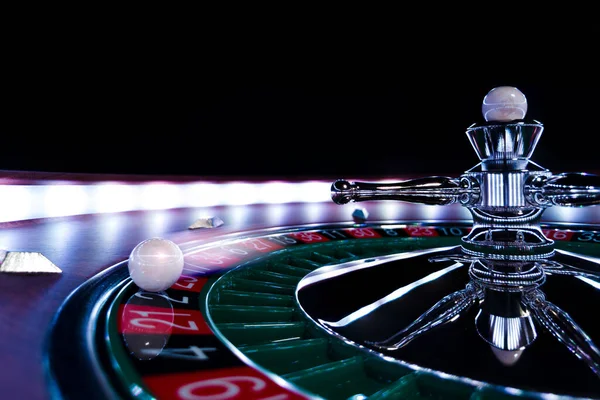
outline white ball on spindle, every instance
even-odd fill
[[[485,120],[489,122],[508,122],[520,119],[524,119],[527,111],[527,100],[525,96],[520,90],[515,87],[509,86],[500,86],[490,90],[484,98],[482,105],[482,113]]]

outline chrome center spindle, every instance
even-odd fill
[[[469,209],[473,219],[473,226],[468,235],[462,238],[462,249],[467,255],[495,260],[533,261],[550,257],[554,252],[554,243],[543,234],[540,225],[541,218],[545,209],[551,206],[579,207],[600,204],[600,176],[583,173],[554,174],[530,160],[544,130],[544,126],[536,120],[525,120],[527,109],[527,100],[521,91],[514,87],[502,86],[490,90],[483,100],[482,111],[485,122],[467,127],[466,136],[481,161],[458,177],[433,176],[392,183],[351,182],[341,179],[332,183],[331,192],[333,201],[338,204],[374,200],[394,200],[432,205],[445,205],[458,203]]]

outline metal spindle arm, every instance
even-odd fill
[[[537,205],[547,206],[552,205],[575,207],[587,206],[600,204],[600,176],[598,175],[583,173],[563,173],[547,177],[536,177],[525,187],[526,195],[531,202]]]
[[[391,350],[397,350],[403,347],[416,338],[439,326],[447,323],[460,316],[460,314],[469,309],[478,300],[478,296],[482,296],[481,290],[470,282],[465,289],[450,294],[444,297],[424,313],[408,326],[392,336],[382,341],[376,342],[367,342],[377,348]]]
[[[554,304],[545,300],[544,294],[537,289],[526,295],[525,300],[534,312],[538,322],[548,330],[556,339],[567,347],[575,356],[584,361],[597,376],[600,377],[600,351],[594,342],[572,318],[570,315]]]
[[[462,184],[460,179],[445,177],[438,177],[434,176],[391,183],[350,182],[345,180],[338,180],[333,183],[331,187],[331,195],[334,202],[338,204],[346,204],[352,201],[357,202],[373,200],[397,200],[414,203],[419,203],[431,205],[445,205],[455,203],[460,199],[461,195],[473,193],[476,189],[466,187],[471,185]]]

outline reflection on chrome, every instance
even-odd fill
[[[532,309],[538,321],[557,339],[567,347],[576,356],[588,364],[588,365],[596,375],[600,376],[600,351],[590,338],[567,313],[552,303],[546,301],[543,292],[536,290],[526,295],[526,300],[528,304]]]
[[[535,321],[582,361],[600,378],[600,353],[596,345],[571,316],[555,304],[547,301],[541,287],[549,276],[554,275],[565,281],[574,277],[596,289],[600,289],[600,260],[555,249],[555,241],[543,234],[540,223],[544,211],[552,206],[569,207],[594,206],[600,204],[600,176],[581,172],[553,174],[530,159],[544,131],[544,126],[536,120],[525,120],[526,102],[518,105],[521,119],[504,118],[502,110],[516,108],[507,96],[491,113],[484,113],[485,123],[471,125],[466,131],[467,138],[481,162],[457,177],[432,176],[397,182],[352,182],[339,178],[331,186],[331,199],[338,204],[378,200],[390,200],[440,206],[459,203],[470,212],[473,222],[471,230],[463,237],[455,254],[432,257],[431,261],[469,264],[466,288],[450,293],[440,293],[441,299],[412,322],[385,340],[367,341],[367,345],[380,350],[395,351],[435,328],[456,320],[477,303],[480,308],[475,322],[478,335],[492,346],[496,355],[507,365],[512,365],[537,338]],[[361,309],[340,320],[346,323],[355,323],[388,302],[380,301],[369,305],[368,312]],[[526,98],[516,87],[501,87],[515,97]],[[566,291],[553,291],[553,296],[562,297],[566,303],[570,294]],[[594,310],[599,304],[591,302],[581,306]],[[343,325],[321,321],[329,327],[336,328]],[[397,301],[399,297],[389,296],[386,300]]]
[[[560,253],[565,261],[547,260],[543,262],[524,263],[502,262],[486,260],[489,272],[487,276],[481,277],[473,272],[482,264],[482,260],[474,258],[469,269],[471,280],[465,289],[446,296],[418,318],[406,328],[384,341],[367,343],[376,348],[396,351],[418,336],[440,325],[453,321],[478,301],[480,309],[475,322],[480,337],[496,349],[504,351],[522,351],[532,344],[537,336],[534,319],[579,358],[586,363],[594,373],[600,377],[600,352],[592,340],[567,313],[552,303],[545,300],[545,296],[539,288],[545,280],[545,267],[549,266],[550,274],[560,267],[575,276],[579,275],[589,280],[588,276],[600,277],[598,270],[600,263],[593,261],[590,257],[580,258],[572,254]],[[529,274],[519,274],[512,268],[518,268],[518,271],[530,271]],[[536,268],[542,273],[543,279],[539,278],[537,273],[532,273]],[[452,257],[444,256],[443,260],[450,261]],[[522,279],[524,276],[533,276],[530,280]],[[465,259],[459,254],[456,259]],[[433,258],[429,261],[440,261]]]
[[[519,260],[550,257],[554,252],[553,241],[545,237],[540,228],[540,221],[544,211],[552,206],[569,207],[593,206],[600,204],[600,176],[582,172],[572,172],[555,174],[530,159],[544,131],[544,126],[538,120],[494,120],[472,125],[465,132],[470,143],[481,162],[457,177],[431,176],[396,182],[352,182],[342,179],[336,180],[331,186],[331,199],[338,204],[376,200],[388,200],[442,206],[452,204],[461,204],[471,213],[473,224],[471,232],[462,239],[463,251],[478,257],[508,260]],[[509,89],[524,98],[523,94],[516,88]]]
[[[531,344],[536,339],[537,334],[533,320],[529,312],[525,312],[524,315],[516,317],[508,317],[490,314],[490,310],[481,308],[476,318],[476,325],[478,332],[483,339],[494,347],[501,350],[508,351],[522,350]]]
[[[507,366],[514,365],[523,353],[538,337],[536,325],[542,327],[580,359],[585,362],[594,373],[600,377],[600,352],[597,346],[571,316],[554,304],[547,301],[541,289],[546,280],[546,276],[560,270],[583,280],[600,279],[600,263],[592,257],[579,257],[574,253],[558,252],[549,260],[524,262],[489,260],[464,255],[458,246],[396,254],[324,267],[309,274],[299,283],[297,292],[323,282],[330,281],[368,269],[376,270],[388,263],[394,262],[397,269],[418,265],[418,258],[426,257],[429,263],[442,264],[442,268],[408,284],[334,321],[317,318],[317,322],[327,329],[334,332],[365,320],[384,307],[398,301],[404,301],[403,297],[424,285],[436,285],[436,281],[460,267],[468,265],[468,282],[465,288],[446,295],[404,328],[383,340],[365,340],[364,345],[378,351],[396,351],[406,346],[415,339],[439,327],[456,321],[474,306],[480,308],[473,323],[480,338],[489,344],[500,362]]]
[[[151,360],[158,356],[163,350],[168,342],[172,332],[175,315],[171,301],[164,292],[150,292],[139,290],[130,297],[123,306],[121,317],[121,330],[124,342],[127,348],[133,356],[140,360]],[[153,312],[149,313],[145,311],[148,307],[152,307]]]

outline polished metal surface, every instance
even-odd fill
[[[522,169],[526,167],[529,159],[534,151],[544,129],[541,123],[535,121],[528,123],[524,122],[506,123],[492,123],[480,125],[475,124],[468,128],[466,132],[467,136],[477,155],[482,162],[485,170],[506,170],[507,166],[511,169]]]
[[[551,206],[574,207],[600,205],[600,176],[587,173],[566,173],[554,174],[530,160],[545,127],[538,121],[510,120],[506,121],[491,121],[480,125],[474,124],[465,130],[470,142],[481,162],[457,178],[435,176],[382,184],[363,182],[350,182],[341,178],[331,185],[331,199],[338,204],[371,200],[391,200],[432,205],[446,205],[459,203],[468,209],[472,216],[473,230],[463,238],[463,249],[467,254],[484,258],[520,261],[538,259],[553,256],[553,241],[545,237],[540,228],[540,222],[544,211]],[[515,88],[511,88],[512,92],[521,93]],[[503,108],[499,103],[494,107]],[[507,104],[508,109],[515,105]]]
[[[466,257],[459,246],[383,256],[323,267],[307,275],[298,285],[296,296],[303,312],[324,330],[350,343],[417,370],[426,369],[459,380],[479,381],[539,393],[573,396],[594,396],[600,394],[600,352],[596,344],[600,341],[600,330],[594,310],[600,303],[600,260],[557,250],[554,256],[543,262],[501,262]]]
[[[352,201],[383,200],[396,200],[433,205],[444,205],[456,203],[461,195],[465,193],[470,193],[471,191],[461,187],[459,180],[445,177],[428,177],[393,183],[378,183],[356,182],[351,183],[345,180],[339,180],[333,183],[332,188],[332,199],[338,204],[345,204]]]
[[[421,297],[411,294],[412,304],[432,301],[431,292],[438,294],[433,306],[418,316],[405,310],[411,303],[401,299],[393,299],[399,306],[372,303],[368,313],[350,312],[339,320],[345,320],[351,315],[355,316],[353,327],[315,317],[322,326],[352,341],[372,348],[398,360],[410,360],[420,366],[440,370],[447,373],[459,373],[454,367],[429,361],[413,352],[422,350],[422,345],[409,350],[403,350],[407,344],[424,335],[432,340],[432,329],[449,324],[479,304],[475,325],[478,337],[491,346],[504,362],[512,365],[538,337],[535,326],[541,326],[576,358],[580,359],[595,376],[586,385],[600,385],[600,335],[589,335],[590,319],[595,321],[600,298],[597,288],[600,281],[600,260],[585,259],[575,254],[557,253],[553,239],[544,234],[541,223],[544,212],[554,206],[575,208],[600,204],[600,176],[587,173],[553,173],[530,160],[545,127],[537,121],[513,120],[507,119],[471,125],[465,133],[481,162],[458,177],[431,177],[380,185],[362,182],[335,181],[331,187],[332,200],[338,204],[368,200],[392,200],[442,206],[458,203],[467,209],[472,217],[472,228],[452,254],[443,254],[441,260],[469,266],[468,273],[453,279],[465,279],[464,287],[450,291],[443,287],[452,285],[445,273],[436,278],[437,285]],[[576,307],[589,307],[592,311],[579,316],[589,325],[583,329],[567,311],[546,299],[542,290],[552,274],[552,286],[559,285],[554,294],[561,302],[569,295],[568,279],[591,279],[592,296],[579,302]],[[461,371],[473,379],[492,378],[475,370],[485,361],[475,356]],[[445,270],[430,271],[420,259],[420,255],[414,257],[412,265],[406,260],[396,268],[406,271],[418,268],[429,271],[430,277]],[[389,277],[399,288],[415,285],[420,281],[408,282],[400,276]],[[559,387],[532,384],[535,390],[562,391]],[[384,284],[378,295],[387,299],[392,288]],[[494,104],[498,109],[515,107],[508,98],[506,105]],[[360,319],[369,319],[368,325],[355,322]],[[540,358],[534,366],[543,371],[547,366],[537,364]],[[470,351],[470,342],[466,342],[463,351]],[[468,331],[454,335],[469,337]],[[376,274],[370,277],[362,276],[363,280],[375,279]],[[435,333],[448,334],[447,328]],[[520,110],[526,110],[526,103],[522,103]],[[516,383],[508,381],[502,384],[510,385]]]
[[[579,207],[600,204],[600,176],[586,173],[562,173],[557,175],[547,176],[531,176],[524,188],[524,192],[530,203],[542,206],[549,206],[553,205],[569,207]]]

